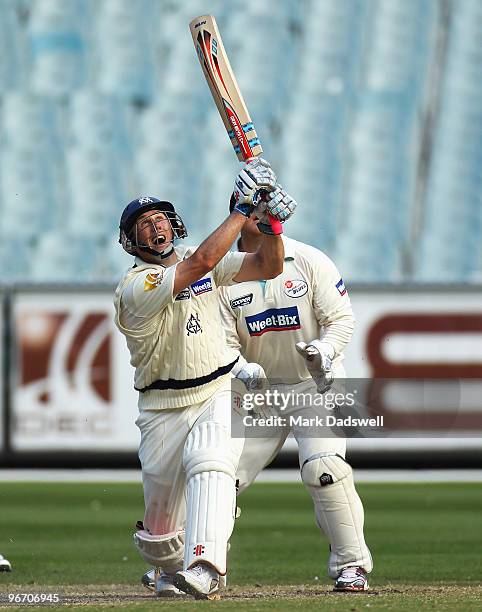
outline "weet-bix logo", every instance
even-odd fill
[[[245,317],[246,322],[250,336],[259,336],[270,331],[286,331],[300,329],[301,325],[297,306],[277,309],[270,309],[260,313],[251,316]]]
[[[209,278],[204,278],[197,281],[191,285],[192,292],[196,296],[207,292],[212,291],[212,280]]]

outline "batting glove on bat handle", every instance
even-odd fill
[[[265,190],[260,190],[255,196],[255,207],[254,212],[257,214],[259,221],[257,226],[260,232],[269,235],[281,235],[283,232],[283,228],[281,222],[267,212],[265,203],[268,201],[269,196],[269,192]]]
[[[292,216],[298,204],[283,188],[279,183],[275,189],[267,193],[265,199],[267,212],[282,223],[284,222]]]
[[[249,218],[260,198],[261,192],[268,192],[274,189],[276,184],[276,176],[268,162],[261,158],[250,158],[236,178],[233,193],[235,204],[233,209]]]
[[[322,394],[329,390],[333,384],[332,361],[331,357],[318,347],[313,344],[307,344],[303,342],[299,342],[294,345],[297,351],[306,361],[306,365],[309,372],[317,386],[317,391]]]

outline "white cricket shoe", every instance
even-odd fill
[[[170,597],[182,596],[184,594],[173,584],[174,575],[164,572],[159,568],[155,568],[154,572],[155,582],[155,588],[156,596],[165,598]]]
[[[148,589],[148,590],[155,591],[155,568],[153,568],[144,573],[141,579],[141,583],[144,587]]]
[[[173,575],[165,573],[159,568],[153,568],[147,571],[142,577],[141,582],[144,587],[152,591],[156,591],[156,596],[165,598],[183,595],[184,594],[173,585]]]
[[[0,556],[0,571],[9,572],[12,570],[10,562],[1,555]]]
[[[197,599],[207,599],[212,600],[220,598],[219,593],[219,582],[220,584],[219,574],[212,568],[203,563],[198,563],[189,569],[184,571],[180,571],[175,574],[173,579],[173,583],[177,588],[186,593],[192,595]]]
[[[151,569],[144,573],[141,579],[141,584],[149,590],[154,591],[156,590],[155,579],[155,568],[151,568]],[[219,585],[220,591],[226,587],[227,581],[227,575],[223,576],[219,576]],[[179,591],[179,595],[183,593]]]
[[[361,591],[365,591],[369,589],[367,574],[363,568],[359,567],[348,567],[343,569],[335,582],[334,591],[345,591],[350,592]]]

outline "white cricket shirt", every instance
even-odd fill
[[[315,339],[321,339],[334,359],[334,369],[341,364],[344,348],[352,336],[355,321],[347,291],[335,265],[324,253],[313,247],[283,236],[285,255],[283,272],[273,280],[243,282],[221,289],[221,309],[228,345],[240,352],[247,362],[258,362],[264,369],[268,378],[292,382],[311,379],[303,358],[296,352],[295,343],[302,341],[308,343]]]
[[[169,267],[147,263],[139,258],[135,258],[135,266],[127,271],[118,285],[115,295],[116,324],[126,338],[131,357],[131,364],[135,367],[134,386],[139,392],[139,409],[162,409],[188,406],[205,400],[211,396],[227,377],[237,356],[237,351],[226,344],[219,308],[219,286],[232,283],[242,264],[245,253],[227,253],[213,270],[175,296],[173,292],[176,265]],[[195,251],[197,247],[176,247],[175,252],[180,260],[187,258]]]

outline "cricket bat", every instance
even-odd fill
[[[210,15],[202,15],[192,20],[190,24],[190,30],[202,69],[238,159],[242,161],[258,156],[262,153],[261,145],[235,77],[226,52],[214,17]]]
[[[190,30],[199,60],[207,82],[238,159],[244,162],[251,158],[261,155],[263,150],[231,66],[214,17],[210,15],[202,15],[190,21]],[[279,221],[268,214],[268,219],[275,234],[282,233],[281,225]]]

